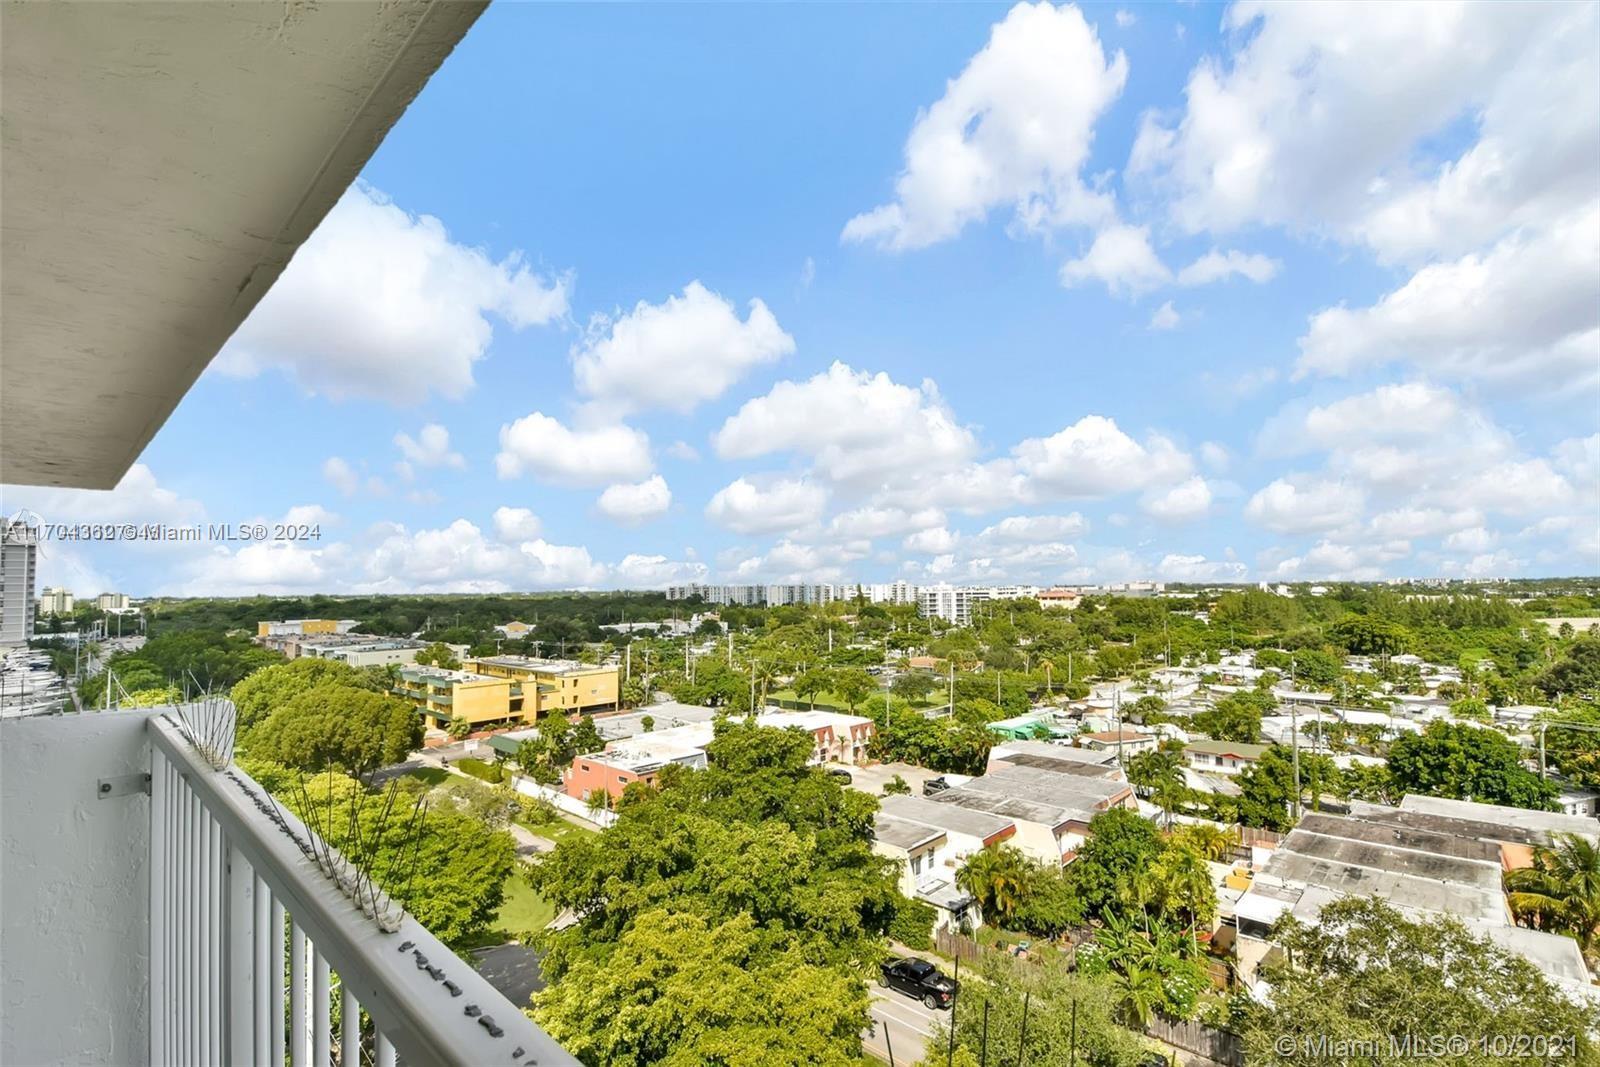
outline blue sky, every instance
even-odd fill
[[[493,5],[392,132],[345,197],[114,492],[7,489],[6,511],[28,505],[50,521],[222,522],[291,517],[320,527],[316,542],[46,547],[43,582],[140,594],[647,587],[678,579],[922,581],[1260,580],[1595,573],[1600,554],[1600,64],[1595,5],[1374,7],[1358,24],[1334,5]]]

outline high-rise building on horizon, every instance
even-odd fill
[[[35,616],[34,594],[36,571],[38,528],[19,521],[0,519],[0,647],[26,645],[32,636]]]
[[[49,615],[67,615],[73,612],[76,601],[73,593],[65,587],[45,587],[40,591],[36,605],[36,616]]]

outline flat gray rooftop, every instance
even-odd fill
[[[1346,867],[1358,867],[1373,871],[1475,887],[1493,895],[1500,894],[1501,870],[1499,863],[1464,859],[1315,833],[1297,827],[1279,847],[1274,859],[1287,853]]]
[[[1118,761],[1114,751],[1096,751],[1034,740],[1004,741],[994,746],[991,758],[1010,759],[1004,752],[1047,757],[1051,759],[1098,765],[1114,765]]]
[[[874,830],[874,839],[883,844],[909,851],[947,836],[943,830],[880,812],[875,817]]]
[[[938,803],[921,797],[895,795],[880,798],[880,813],[943,830],[983,839],[1015,829],[1012,820],[978,810],[968,810],[962,807]]]
[[[1408,794],[1401,800],[1401,810],[1446,817],[1473,820],[1545,833],[1570,833],[1600,838],[1600,821],[1592,818],[1553,812],[1544,812],[1505,806],[1484,804],[1444,798]]]
[[[1087,819],[1105,809],[1109,802],[1129,792],[1130,786],[1124,782],[1095,777],[1063,774],[1057,771],[1014,766],[997,768],[966,783],[961,789],[995,794],[1061,808],[1073,818]]]
[[[1359,816],[1346,817],[1317,813],[1303,816],[1295,830],[1382,846],[1489,864],[1498,869],[1501,863],[1500,849],[1496,844],[1478,839],[1401,826],[1380,821],[1368,821]]]
[[[1400,826],[1425,831],[1489,841],[1528,845],[1547,844],[1550,836],[1542,831],[1482,821],[1447,817],[1352,800],[1350,815],[1363,821],[1376,824]]]
[[[1121,772],[1114,764],[1098,764],[1072,760],[1064,760],[1050,756],[1020,753],[997,757],[1010,765],[1047,771],[1052,773],[1073,775],[1096,778],[1113,778]]]
[[[951,789],[937,794],[936,802],[939,806],[965,809],[970,812],[984,812],[1002,817],[1009,822],[1017,820],[1045,825],[1057,830],[1081,817],[1057,805],[1031,801],[1009,795],[973,790],[964,786]]]
[[[1427,912],[1443,912],[1462,918],[1502,924],[1506,922],[1504,898],[1498,887],[1487,889],[1477,886],[1441,881],[1302,854],[1280,847],[1266,866],[1265,872],[1287,883],[1321,887],[1340,894],[1365,897],[1382,896],[1396,906]]]
[[[715,708],[669,702],[646,706],[625,714],[597,716],[593,720],[602,737],[608,741],[629,738],[645,733],[642,720],[647,716],[651,717],[653,732],[680,726],[710,722],[715,718]]]

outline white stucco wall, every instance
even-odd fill
[[[145,723],[152,710],[0,720],[0,1064],[142,1064],[148,1062],[147,999],[149,797],[142,792],[98,799],[97,780],[149,772],[150,758]]]

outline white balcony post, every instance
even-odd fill
[[[261,878],[252,872],[254,921],[252,933],[253,965],[252,1055],[245,1062],[261,1065],[270,1063],[271,1049],[272,1017],[269,1006],[274,1006],[272,969],[279,957],[273,946],[273,905],[270,892]],[[281,1028],[281,1004],[278,1004],[278,1024]]]
[[[281,1067],[285,1056],[285,994],[284,981],[287,916],[284,908],[275,894],[272,903],[272,920],[269,962],[270,970],[269,1026],[270,1030],[271,1055],[270,1064]]]
[[[306,936],[297,925],[293,925],[290,937],[291,960],[290,981],[290,1005],[289,1026],[291,1067],[307,1067],[308,1058],[307,1037],[307,997]]]
[[[341,1035],[339,1060],[341,1067],[360,1067],[361,1041],[361,1007],[349,983],[341,977],[342,1002],[341,1015]]]
[[[254,1022],[255,1018],[255,930],[257,911],[255,900],[257,882],[253,870],[241,852],[224,836],[224,853],[227,862],[226,929],[223,1001],[225,1006],[226,1063],[241,1065],[255,1062]]]
[[[396,1067],[396,1055],[394,1047],[381,1029],[377,1029],[375,1036],[376,1067]]]
[[[167,861],[168,856],[167,823],[169,798],[167,776],[168,762],[158,753],[154,753],[152,760],[150,816],[150,892],[149,943],[150,979],[149,983],[150,1057],[153,1064],[172,1062],[167,1043],[166,991],[168,970],[166,952],[169,929],[166,920],[166,908],[169,895]]]
[[[331,1060],[331,969],[325,956],[318,949],[314,956],[314,966],[312,970],[313,992],[312,1033],[313,1063],[318,1067],[328,1067]]]

